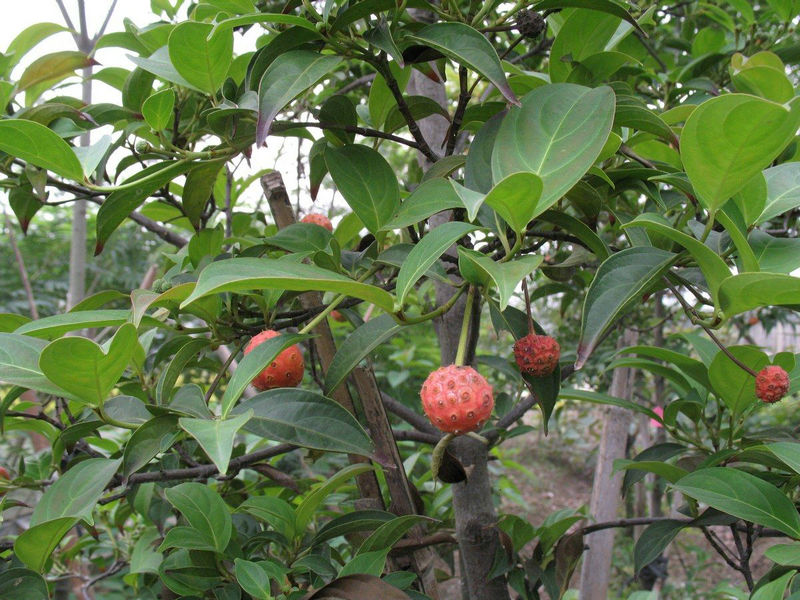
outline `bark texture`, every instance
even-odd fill
[[[623,475],[620,471],[612,475],[614,460],[625,457],[626,444],[631,417],[629,411],[623,408],[612,406],[604,409],[602,434],[594,477],[590,507],[590,514],[595,521],[600,522],[611,521],[617,518],[621,500],[620,492]],[[609,528],[589,534],[585,539],[588,549],[585,554],[581,571],[580,592],[580,600],[606,600],[608,596],[608,588],[615,533],[615,529]],[[614,371],[609,395],[628,400],[632,398],[634,371],[628,368],[619,368]],[[636,344],[639,335],[634,331],[626,330],[619,340],[617,347],[621,348]]]

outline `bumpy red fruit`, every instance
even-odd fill
[[[253,386],[260,390],[265,390],[282,387],[295,387],[302,381],[304,370],[304,361],[298,345],[293,345],[279,354],[272,363],[262,370],[251,382]],[[272,330],[267,330],[258,334],[251,339],[244,351],[247,354],[266,340],[279,336],[279,332]]]
[[[339,322],[345,322],[346,318],[342,313],[337,310],[333,310],[332,312],[331,310],[330,316],[334,321]]]
[[[560,345],[551,337],[543,335],[530,334],[514,342],[514,355],[519,368],[524,373],[539,377],[549,376],[557,367],[560,355]]]
[[[756,394],[758,398],[767,403],[775,403],[786,395],[790,386],[789,377],[787,373],[783,368],[774,365],[765,367],[757,374],[755,382]]]
[[[333,230],[333,226],[329,218],[319,213],[310,213],[301,219],[301,222],[315,224],[323,227],[327,229],[332,232]]]
[[[480,374],[471,367],[451,365],[438,369],[430,374],[422,386],[420,394],[424,411],[433,425],[445,433],[463,434],[480,429],[490,417],[494,406],[492,387]]]
[[[0,467],[0,479],[4,479],[8,480],[11,478],[9,473],[7,469],[1,466]]]

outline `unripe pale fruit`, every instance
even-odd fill
[[[323,227],[332,232],[333,228],[331,221],[325,216],[321,214],[317,213],[310,213],[301,219],[301,223],[306,223],[315,224]]]
[[[422,387],[420,394],[424,411],[433,425],[445,433],[461,434],[479,430],[488,420],[494,407],[492,388],[485,378],[471,367],[451,365],[434,370],[427,378]]]
[[[764,402],[768,403],[772,403],[776,402],[785,396],[789,389],[790,385],[788,373],[781,367],[773,365],[764,368],[756,375],[755,384],[756,396]]]
[[[560,355],[560,345],[551,337],[543,335],[530,334],[516,341],[513,348],[516,362],[521,372],[538,377],[544,377],[552,374],[557,367]]]
[[[275,388],[286,387],[295,387],[302,381],[304,370],[304,361],[298,345],[293,345],[282,352],[274,359],[272,363],[262,370],[251,382],[253,386],[262,391]],[[279,332],[272,330],[267,330],[258,334],[251,339],[244,351],[245,355],[266,340],[279,336]]]

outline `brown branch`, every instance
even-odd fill
[[[376,74],[374,73],[370,73],[362,76],[347,84],[338,90],[336,91],[334,95],[342,95],[367,84],[371,82],[375,78]]]
[[[273,131],[281,131],[289,129],[308,127],[313,128],[337,130],[342,130],[349,133],[353,133],[367,137],[371,137],[389,140],[419,150],[418,143],[395,135],[383,132],[379,130],[357,126],[348,125],[326,122],[296,122],[281,121],[273,123]]]
[[[468,89],[467,69],[462,66],[459,69],[459,80],[460,92],[457,106],[452,119],[450,127],[442,144],[446,144],[445,155],[449,156],[453,154],[465,112],[471,96],[471,89]]]
[[[653,169],[657,169],[656,165],[650,161],[634,152],[631,148],[624,144],[622,144],[619,149],[620,153],[630,158],[639,163],[647,168]]]
[[[384,392],[381,392],[382,403],[388,411],[405,421],[411,425],[420,432],[432,435],[440,434],[439,430],[429,423],[425,417],[414,411]]]

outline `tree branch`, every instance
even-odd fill
[[[418,150],[420,149],[418,143],[404,138],[373,129],[364,127],[325,122],[296,122],[281,121],[273,123],[273,131],[280,131],[289,129],[306,127],[323,129],[340,130],[364,136],[384,139],[396,142]]]

